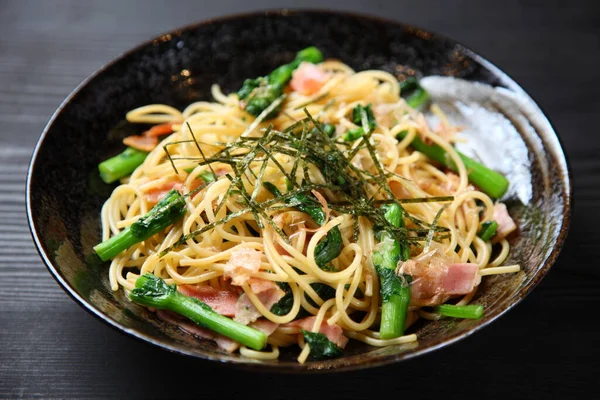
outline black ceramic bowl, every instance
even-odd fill
[[[442,347],[465,337],[490,323],[520,301],[537,285],[556,259],[566,235],[570,216],[571,192],[568,167],[558,139],[547,119],[527,94],[505,74],[481,57],[450,39],[393,21],[338,12],[278,11],[237,16],[204,22],[168,33],[141,45],[104,66],[81,84],[63,103],[52,117],[41,136],[32,158],[27,183],[27,211],[34,240],[49,270],[61,286],[83,307],[110,325],[134,337],[171,351],[209,360],[276,371],[295,372],[328,369],[347,370],[399,362]],[[114,293],[108,288],[107,265],[99,262],[91,249],[100,239],[100,209],[113,188],[98,180],[97,163],[122,150],[121,140],[130,127],[122,122],[128,110],[151,103],[162,103],[180,107],[199,99],[210,100],[210,86],[216,82],[228,93],[237,89],[245,78],[261,75],[292,59],[296,51],[310,45],[318,46],[327,57],[340,59],[357,70],[382,69],[395,74],[410,72],[426,78],[423,84],[456,122],[469,127],[470,151],[480,156],[485,163],[506,173],[511,180],[511,188],[505,200],[520,228],[520,234],[511,241],[512,251],[508,262],[521,264],[521,273],[485,278],[474,301],[486,306],[485,316],[477,321],[447,319],[418,325],[413,329],[419,337],[418,345],[377,348],[353,342],[340,359],[298,365],[294,358],[296,350],[285,353],[278,362],[260,362],[222,352],[211,342],[196,339],[158,320],[143,308],[131,303],[121,292]]]

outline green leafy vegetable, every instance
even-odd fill
[[[318,243],[315,249],[315,261],[319,267],[323,267],[331,261],[339,256],[343,246],[342,237],[338,227],[334,227],[329,231],[324,239]],[[326,223],[325,218],[325,214],[320,203],[306,193],[300,193],[290,198],[287,203],[293,203],[297,209],[308,214],[317,224],[322,225]],[[264,182],[263,184],[277,199],[283,196],[276,186],[269,182]]]
[[[281,316],[289,314],[293,306],[293,299],[294,301],[292,290],[287,282],[277,282],[277,284],[286,294],[276,303],[271,307],[270,312],[276,315]]]
[[[310,347],[310,357],[313,359],[318,360],[330,358],[335,358],[341,356],[343,353],[343,349],[342,349],[327,338],[327,336],[321,333],[312,332],[305,330],[301,330],[305,340]]]
[[[335,125],[327,123],[322,125],[323,132],[330,138],[334,136],[336,130]],[[318,130],[315,128],[313,131],[315,135],[318,134]]]
[[[271,307],[270,311],[275,314],[281,316],[289,314],[293,306],[293,293],[288,283],[284,282],[277,282],[278,285],[286,294],[276,303]],[[328,285],[320,282],[310,283],[311,287],[324,302],[336,296],[335,295],[335,289]],[[314,307],[318,307],[318,305],[305,293],[306,300]],[[298,319],[308,315],[301,310]]]
[[[400,94],[404,93],[406,95],[419,88],[420,86],[418,79],[412,76],[410,76],[405,79],[399,83],[400,87]]]
[[[315,282],[310,285],[320,298],[324,301],[328,300],[335,297],[336,291],[335,289],[325,283]],[[319,307],[312,299],[307,296],[308,303],[315,307]]]
[[[315,248],[315,261],[317,265],[323,269],[327,266],[327,264],[339,256],[343,247],[343,243],[341,233],[338,227],[336,226],[329,231],[324,239],[320,242],[319,242]]]

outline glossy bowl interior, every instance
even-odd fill
[[[278,11],[244,15],[208,21],[169,33],[143,44],[106,65],[81,84],[63,103],[47,125],[33,154],[27,184],[27,211],[34,240],[49,270],[63,288],[83,307],[117,329],[160,347],[186,355],[248,367],[289,372],[356,369],[400,361],[434,350],[465,337],[493,321],[526,296],[546,273],[558,255],[568,229],[571,199],[571,191],[568,166],[559,141],[549,122],[534,102],[514,81],[481,57],[450,39],[396,22],[365,16],[332,12]],[[114,187],[98,180],[97,163],[122,150],[121,139],[135,129],[123,121],[125,113],[133,108],[152,103],[162,103],[181,108],[195,100],[211,100],[210,86],[218,82],[225,93],[236,90],[245,78],[262,75],[292,58],[296,51],[310,45],[318,46],[327,57],[340,59],[356,70],[381,69],[397,75],[412,73],[428,78],[422,82],[453,121],[467,126],[469,145],[462,149],[507,174],[511,180],[511,188],[505,199],[520,228],[519,236],[511,240],[512,250],[508,263],[519,263],[523,268],[519,274],[485,277],[474,301],[486,306],[485,316],[478,321],[448,319],[418,324],[412,329],[419,337],[418,344],[377,348],[351,342],[342,358],[300,365],[295,361],[296,349],[285,352],[278,362],[255,361],[219,350],[212,342],[196,339],[156,319],[153,314],[132,303],[120,292],[111,292],[107,277],[107,264],[99,262],[91,247],[100,241],[100,208]]]

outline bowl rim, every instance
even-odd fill
[[[47,269],[65,292],[81,307],[122,334],[142,342],[171,352],[206,361],[216,361],[223,365],[231,366],[248,370],[285,373],[338,372],[378,367],[414,358],[448,346],[473,334],[497,319],[521,302],[540,283],[559,256],[570,227],[573,201],[572,172],[561,138],[552,125],[547,115],[530,95],[506,73],[478,53],[449,36],[413,25],[391,17],[382,17],[371,13],[342,10],[307,8],[274,8],[237,13],[233,13],[197,21],[175,28],[144,41],[121,53],[99,67],[74,88],[53,113],[46,124],[34,148],[28,167],[26,182],[26,211],[28,224],[35,246]],[[261,363],[248,359],[225,359],[217,356],[187,351],[183,348],[165,343],[114,321],[86,300],[66,281],[45,252],[33,217],[32,196],[33,174],[39,152],[56,120],[87,85],[115,64],[140,51],[158,40],[168,39],[210,24],[222,24],[242,19],[249,19],[270,16],[291,16],[299,14],[316,14],[346,17],[385,23],[409,30],[426,32],[432,35],[438,40],[442,40],[460,47],[466,54],[499,79],[507,88],[528,98],[537,109],[543,122],[549,129],[549,134],[542,137],[544,150],[550,150],[550,155],[557,162],[561,177],[561,195],[563,199],[562,222],[553,248],[540,267],[527,284],[514,293],[507,306],[491,314],[487,313],[470,329],[452,333],[443,339],[433,339],[428,346],[404,353],[388,355],[377,355],[365,362],[359,360],[360,356],[330,360],[326,362],[308,362],[304,364],[280,363]]]

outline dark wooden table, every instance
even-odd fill
[[[165,398],[178,397],[231,398],[256,394],[258,398],[377,398],[387,391],[396,398],[444,398],[450,396],[489,398],[575,398],[595,388],[600,365],[598,314],[600,307],[600,137],[599,126],[600,16],[592,1],[570,1],[568,6],[547,2],[403,1],[377,2],[345,1],[339,7],[335,1],[153,1],[0,1],[0,398]],[[194,21],[222,15],[278,6],[327,7],[367,12],[408,22],[453,37],[488,58],[520,83],[545,110],[560,135],[572,167],[576,208],[570,234],[556,265],[529,297],[497,322],[455,345],[398,365],[351,373],[302,376],[266,376],[175,355],[130,339],[93,318],[70,299],[47,272],[32,243],[25,215],[24,183],[30,154],[47,120],[58,105],[87,75],[125,50],[160,33]]]

